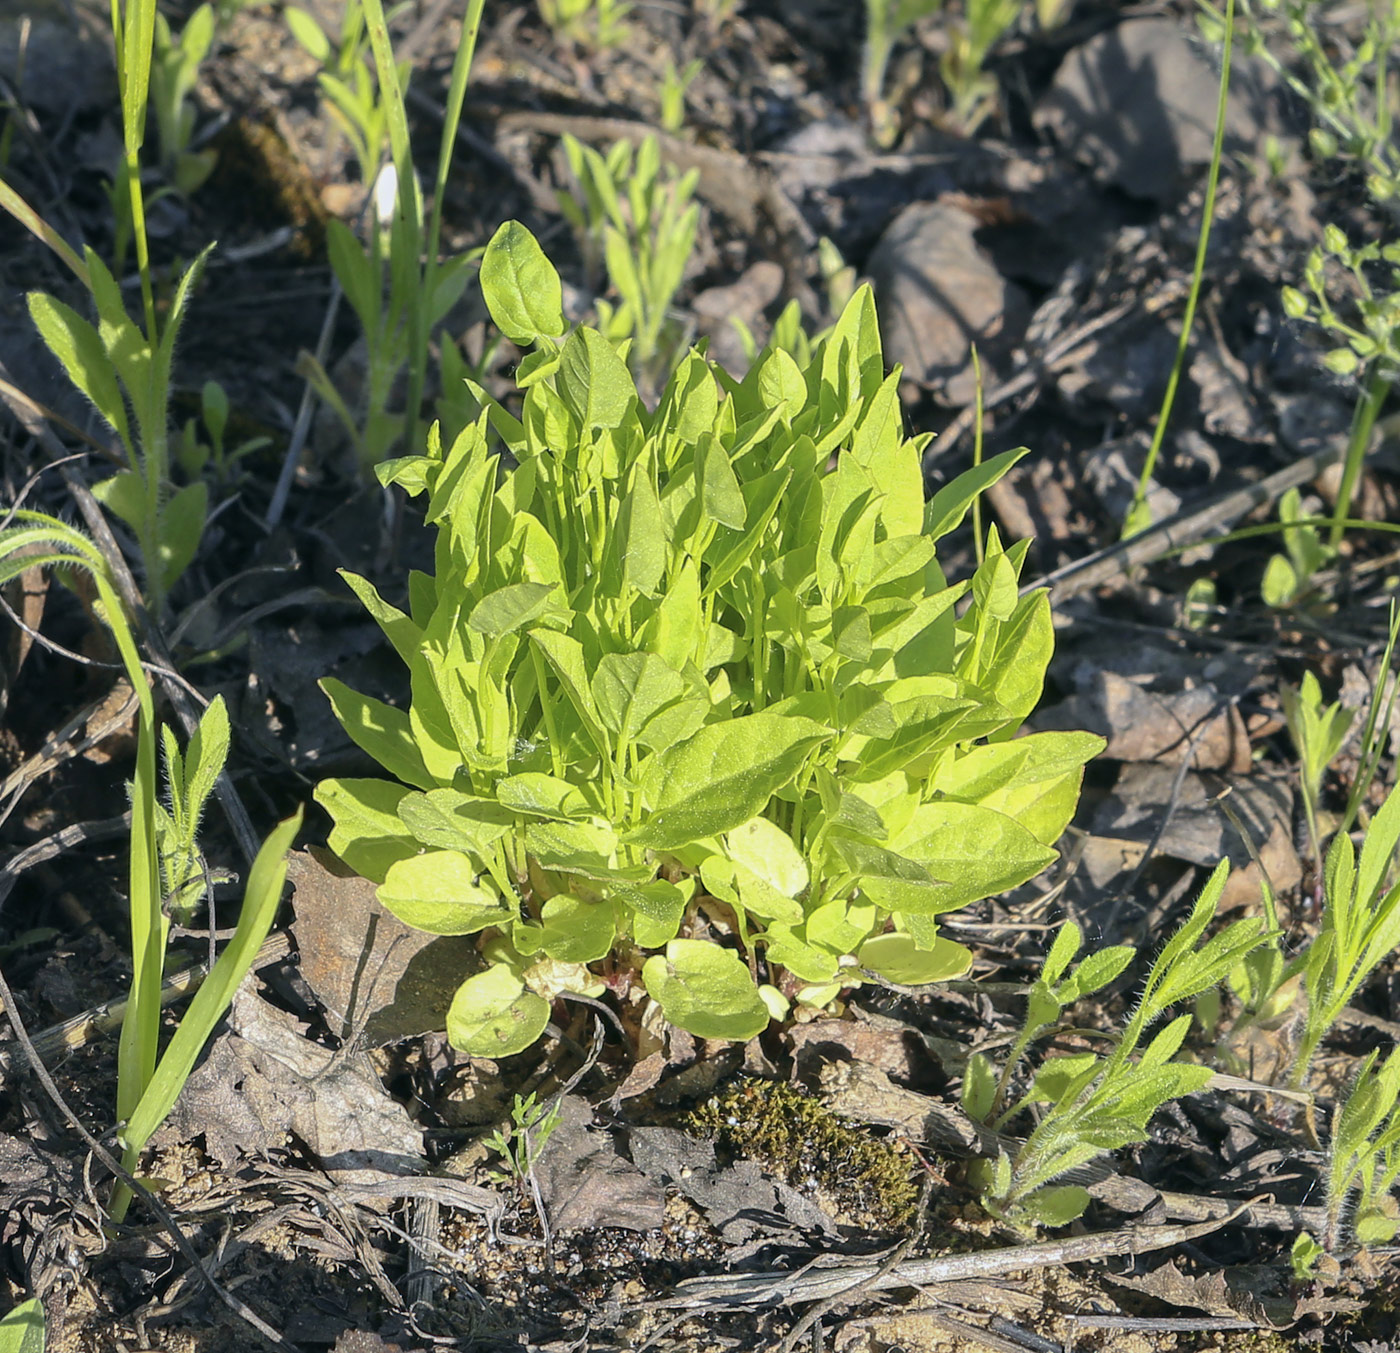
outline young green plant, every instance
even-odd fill
[[[1214,988],[1270,936],[1260,918],[1240,919],[1204,941],[1229,874],[1229,862],[1222,862],[1206,885],[1185,924],[1169,939],[1152,965],[1142,993],[1109,1055],[1088,1052],[1047,1059],[1041,1064],[1024,1094],[1008,1108],[1002,1108],[1012,1069],[1034,1037],[1055,1025],[1065,1004],[1107,984],[1123,971],[1130,954],[1116,947],[1090,954],[1069,974],[1069,965],[1081,947],[1079,931],[1070,925],[1062,928],[1029,999],[1026,1022],[999,1077],[987,1057],[973,1057],[964,1080],[963,1101],[969,1113],[1001,1130],[1033,1106],[1042,1106],[1039,1119],[1023,1143],[982,1164],[983,1204],[992,1214],[1017,1224],[1064,1225],[1081,1215],[1090,1199],[1081,1184],[1055,1182],[1104,1153],[1145,1139],[1150,1118],[1166,1103],[1206,1087],[1214,1074],[1209,1067],[1174,1059],[1194,1018],[1186,1013],[1172,1020],[1143,1048],[1147,1031],[1173,1007]]]
[[[164,857],[161,848],[161,814],[156,785],[157,724],[153,700],[134,636],[105,558],[80,532],[45,514],[20,509],[11,515],[19,523],[0,531],[0,584],[33,566],[78,570],[91,576],[107,624],[138,702],[136,769],[131,795],[129,886],[132,972],[127,1008],[118,1042],[117,1116],[125,1168],[133,1169],[147,1140],[169,1113],[197,1059],[253,961],[275,916],[285,875],[285,857],[301,821],[301,811],[275,828],[259,851],[250,872],[236,932],[201,987],[164,1052],[160,1053],[161,981],[170,922],[167,906],[190,907],[204,888],[204,869],[196,866],[192,822],[221,770],[228,722],[221,705],[211,709],[183,758],[169,735],[166,742],[172,794]],[[120,1221],[131,1199],[125,1184],[114,1189],[110,1215]]]
[[[438,529],[435,573],[411,575],[405,612],[352,575],[346,578],[410,670],[412,705],[403,712],[328,679],[323,685],[347,731],[394,779],[330,779],[316,793],[334,821],[330,844],[406,924],[436,933],[478,934],[485,966],[458,989],[447,1019],[452,1043],[474,1055],[505,1056],[536,1041],[558,991],[650,998],[663,1018],[704,1037],[746,1040],[796,1001],[820,1007],[870,974],[905,985],[932,982],[965,971],[971,953],[939,934],[936,917],[1025,881],[1051,862],[1098,737],[1058,732],[1011,738],[1037,702],[1054,641],[1046,595],[1017,591],[1026,548],[992,538],[973,578],[950,585],[937,562],[939,543],[1022,452],[1003,453],[923,502],[919,439],[902,436],[897,373],[884,374],[872,292],[859,289],[806,368],[774,347],[737,383],[694,350],[677,364],[654,409],[642,402],[621,355],[597,329],[565,330],[559,277],[527,230],[508,222],[487,247],[480,278],[494,322],[526,353],[516,372],[523,399],[519,418],[475,388],[484,413],[447,448],[434,433],[426,452],[381,466],[381,479],[427,497],[427,521]]]
[[[599,258],[603,261],[620,302],[616,309],[601,299],[597,302],[600,330],[617,345],[630,342],[629,360],[634,372],[649,383],[656,381],[667,366],[668,345],[662,341],[671,303],[684,278],[698,231],[700,207],[693,199],[699,171],[692,170],[680,176],[663,164],[657,138],[648,135],[635,150],[626,140],[615,143],[605,155],[567,135],[562,144],[580,195],[557,194],[561,209],[574,228],[589,276],[596,279]]]
[[[377,173],[364,244],[342,222],[329,222],[327,244],[334,274],[362,325],[368,350],[368,370],[362,407],[352,412],[326,372],[310,354],[303,353],[299,367],[342,424],[367,475],[394,445],[414,445],[426,381],[431,336],[434,328],[465,290],[472,254],[440,261],[441,215],[456,136],[485,0],[470,0],[462,22],[446,104],[431,213],[424,223],[422,193],[412,161],[405,97],[406,73],[396,65],[381,0],[363,0],[364,21],[379,78],[379,89],[393,160]],[[390,408],[396,383],[404,375],[406,390],[402,409]]]
[[[631,0],[536,0],[540,16],[559,40],[604,49],[618,45],[628,37],[630,28],[626,21],[633,7]]]
[[[1306,999],[1291,1083],[1294,1088],[1303,1088],[1316,1049],[1370,974],[1400,943],[1400,883],[1390,883],[1392,861],[1400,837],[1400,790],[1393,790],[1367,827],[1359,858],[1347,831],[1337,831],[1327,854],[1324,876],[1324,906],[1320,931],[1308,948],[1288,965],[1285,979],[1296,973],[1300,976]]]
[[[192,11],[176,39],[164,15],[157,13],[154,40],[154,54],[150,75],[150,97],[156,116],[162,169],[178,192],[190,194],[203,184],[215,166],[216,152],[212,150],[194,151],[190,150],[196,110],[190,98],[198,78],[199,68],[207,55],[215,35],[215,11],[207,2]]]

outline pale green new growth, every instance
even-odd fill
[[[1313,576],[1335,555],[1322,541],[1316,525],[1303,514],[1300,492],[1292,488],[1282,496],[1279,506],[1279,519],[1283,529],[1285,554],[1271,556],[1261,583],[1261,594],[1266,605],[1278,609],[1293,606],[1311,591]]]
[[[1317,820],[1317,807],[1323,775],[1342,747],[1354,716],[1338,703],[1325,707],[1316,676],[1309,670],[1297,689],[1284,685],[1280,691],[1289,733],[1298,756],[1300,785],[1314,856],[1319,861],[1322,857],[1322,843]]]
[[[546,1105],[537,1103],[535,1091],[523,1096],[516,1094],[511,1107],[511,1122],[494,1131],[484,1139],[484,1144],[501,1155],[506,1170],[493,1172],[493,1178],[499,1183],[524,1182],[530,1178],[537,1157],[558,1125],[561,1114],[560,1103],[557,1098]]]
[[[317,793],[335,821],[330,843],[404,921],[440,933],[481,933],[488,968],[462,984],[448,1020],[453,1043],[477,1055],[506,1056],[538,1038],[556,993],[645,988],[666,1018],[704,1036],[747,1039],[794,999],[820,1006],[869,975],[909,984],[963,972],[971,954],[937,934],[936,916],[1022,883],[1046,866],[1075,805],[1083,765],[1103,744],[1086,733],[1012,735],[1037,702],[1054,640],[1045,595],[1017,591],[1025,548],[992,541],[973,580],[949,586],[937,562],[938,543],[1022,452],[1004,453],[923,500],[920,454],[926,439],[902,436],[897,373],[884,374],[872,295],[862,288],[805,365],[773,347],[736,383],[694,351],[680,361],[651,411],[613,344],[590,327],[562,333],[558,278],[531,235],[512,222],[492,240],[481,265],[485,296],[498,325],[529,350],[516,373],[524,397],[519,419],[473,386],[484,412],[453,443],[382,465],[381,479],[428,496],[427,521],[438,529],[435,575],[409,578],[407,612],[386,603],[362,578],[349,581],[411,671],[412,708],[400,711],[329,680],[323,684],[346,730],[397,780],[330,780]],[[492,433],[506,445],[512,469],[491,448]]]
[[[558,193],[559,206],[578,238],[590,284],[596,285],[602,264],[621,302],[616,309],[601,299],[597,302],[600,330],[615,344],[631,343],[628,353],[631,369],[643,380],[659,379],[669,367],[663,335],[671,303],[682,282],[695,242],[699,221],[699,205],[692,200],[698,180],[697,169],[680,176],[662,162],[657,138],[648,135],[635,150],[628,141],[618,141],[604,155],[566,134],[562,145],[579,194]]]
[[[995,1214],[1017,1222],[1063,1225],[1082,1213],[1090,1199],[1082,1185],[1053,1182],[1101,1154],[1145,1139],[1149,1120],[1167,1102],[1206,1087],[1214,1073],[1207,1067],[1174,1059],[1192,1023],[1190,1014],[1176,1018],[1138,1052],[1148,1029],[1171,1008],[1213,988],[1271,936],[1259,919],[1238,920],[1204,941],[1229,874],[1228,862],[1220,863],[1184,924],[1167,942],[1151,968],[1142,994],[1110,1054],[1081,1053],[1045,1060],[1020,1100],[998,1113],[1016,1063],[1035,1037],[1055,1025],[1065,1004],[1106,986],[1126,968],[1131,951],[1112,947],[1089,955],[1068,973],[1082,941],[1076,926],[1064,926],[1029,997],[1026,1021],[998,1079],[987,1057],[973,1057],[964,1081],[963,1098],[967,1111],[1000,1129],[1034,1103],[1046,1106],[1030,1135],[1013,1153],[1004,1152],[981,1170],[985,1205]]]
[[[150,77],[151,102],[156,115],[162,168],[180,193],[194,192],[209,176],[217,158],[214,150],[190,151],[196,109],[191,99],[200,65],[208,54],[215,32],[215,12],[207,2],[194,10],[176,39],[163,15],[157,14],[153,58]]]
[[[630,30],[625,20],[633,8],[632,0],[536,0],[540,16],[560,40],[578,42],[600,48],[613,47],[626,40]]]

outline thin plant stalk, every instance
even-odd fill
[[[1147,492],[1165,436],[1189,345],[1196,310],[1202,285],[1221,167],[1228,101],[1236,0],[1226,0],[1222,62],[1213,145],[1192,276],[1176,352],[1157,422],[1133,501],[1124,524],[1123,539],[1134,535],[1151,524],[1147,514]]]
[[[984,421],[984,387],[979,355],[975,343],[971,347],[971,357],[975,378],[975,411],[973,465],[979,468],[983,461]],[[981,503],[980,496],[972,502],[972,522],[976,562],[979,567],[983,564],[985,555]]]
[[[1339,546],[1346,529],[1346,521],[1376,421],[1391,388],[1392,376],[1378,367],[1371,372],[1367,386],[1358,398],[1352,422],[1341,481],[1329,533],[1329,546],[1334,552]]]

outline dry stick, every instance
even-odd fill
[[[42,1061],[21,1019],[8,983],[0,969],[0,1003],[8,1015],[15,1034],[37,1079],[64,1118],[100,1162],[148,1205],[181,1254],[218,1298],[272,1347],[296,1353],[296,1346],[265,1322],[248,1306],[225,1288],[209,1273],[202,1259],[165,1205],[117,1160],[89,1131],[72,1110]]]
[[[96,499],[67,464],[59,464],[58,469],[76,503],[94,543],[105,558],[122,601],[144,635],[146,647],[155,661],[154,668],[187,736],[196,730],[199,720],[193,702],[175,674],[177,670],[156,620],[146,614],[143,600],[127,562]],[[13,415],[54,461],[66,461],[69,454],[47,423],[27,401],[10,398],[10,372],[0,360],[0,396]],[[215,791],[247,865],[251,865],[260,847],[249,816],[226,770],[216,780]]]
[[[1118,578],[1129,570],[1168,555],[1171,551],[1197,543],[1212,531],[1223,528],[1250,511],[1276,501],[1285,491],[1308,483],[1344,458],[1346,447],[1341,445],[1304,457],[1254,484],[1237,489],[1202,507],[1181,512],[1124,541],[1113,544],[1023,586],[1023,593],[1039,588],[1048,588],[1054,605]]]
[[[1124,1256],[1134,1256],[1188,1243],[1218,1230],[1256,1205],[1248,1201],[1224,1217],[1196,1225],[1135,1228],[991,1251],[904,1262],[886,1274],[877,1263],[846,1265],[830,1271],[807,1267],[796,1273],[746,1273],[685,1280],[677,1286],[678,1295],[653,1304],[659,1308],[682,1306],[710,1309],[820,1301],[859,1286],[871,1292],[993,1276],[1028,1269],[1039,1269]]]
[[[877,1269],[870,1279],[815,1304],[793,1328],[780,1346],[779,1353],[794,1353],[800,1341],[823,1318],[842,1303],[857,1299],[866,1292],[874,1290],[874,1284],[882,1277],[898,1269],[916,1239],[912,1235],[895,1247]]]

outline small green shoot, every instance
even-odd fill
[[[1228,862],[1222,862],[1203,890],[1187,921],[1167,942],[1153,964],[1140,998],[1110,1054],[1081,1053],[1045,1060],[1022,1097],[997,1115],[1007,1077],[994,1078],[987,1058],[970,1067],[963,1094],[968,1110],[1002,1128],[1034,1105],[1041,1106],[1041,1116],[1027,1139],[1014,1151],[982,1163],[983,1202],[990,1212],[1016,1224],[1064,1225],[1081,1215],[1090,1198],[1079,1184],[1054,1182],[1105,1152],[1146,1139],[1148,1121],[1166,1103],[1206,1087],[1214,1074],[1208,1067],[1175,1059],[1193,1020],[1189,1013],[1176,1017],[1139,1051],[1148,1029],[1171,1008],[1219,985],[1247,956],[1269,938],[1259,918],[1238,920],[1204,941],[1229,874]],[[1110,982],[1126,966],[1126,956],[1112,948],[1089,955],[1066,979],[1065,974],[1079,947],[1079,932],[1069,925],[1061,931],[1032,994],[1026,1025],[1011,1053],[1017,1059],[1033,1037],[1057,1020],[1065,1000]]]
[[[227,433],[229,428],[230,406],[227,394],[218,382],[208,379],[201,389],[200,420],[191,418],[186,421],[175,449],[176,459],[186,474],[194,479],[208,469],[212,470],[217,484],[231,485],[239,461],[269,445],[270,438],[263,436],[249,437],[232,448],[227,445]]]
[[[470,69],[485,0],[470,0],[462,21],[446,105],[431,214],[424,223],[422,191],[412,161],[405,96],[407,70],[395,63],[381,0],[362,0],[364,22],[379,79],[379,92],[393,160],[376,173],[364,242],[341,222],[329,222],[327,244],[333,271],[362,326],[368,349],[368,373],[361,405],[352,411],[314,356],[303,352],[298,367],[341,422],[366,474],[396,445],[417,445],[432,331],[465,291],[472,254],[440,260],[441,212]],[[402,408],[391,407],[397,380],[406,372],[406,394]]]
[[[685,119],[685,101],[687,90],[704,68],[703,60],[695,59],[678,69],[669,54],[665,59],[665,63],[659,89],[660,109],[660,126],[669,133],[676,133],[682,129]]]
[[[190,194],[202,185],[214,168],[217,153],[213,150],[193,151],[189,149],[194,128],[195,108],[190,97],[197,81],[199,68],[209,52],[215,33],[215,12],[207,2],[197,7],[185,22],[178,38],[174,37],[166,18],[157,12],[153,57],[150,74],[150,99],[156,118],[162,169],[179,193]]]
[[[285,856],[301,823],[301,810],[272,830],[251,868],[236,932],[193,1000],[164,1053],[160,1053],[161,985],[170,920],[164,908],[168,880],[176,881],[175,898],[188,899],[191,888],[204,886],[189,879],[196,852],[188,814],[202,803],[223,765],[220,714],[207,715],[198,740],[178,761],[179,786],[172,775],[172,808],[177,798],[190,843],[187,853],[171,852],[162,871],[156,775],[157,724],[152,695],[130,625],[105,559],[86,537],[57,518],[20,509],[12,517],[19,523],[0,531],[0,583],[35,565],[79,570],[91,576],[99,598],[100,613],[110,629],[138,702],[136,772],[131,795],[129,887],[132,971],[127,1010],[118,1042],[117,1115],[126,1168],[135,1168],[142,1147],[171,1110],[198,1057],[255,958],[276,914],[286,870]],[[125,1184],[114,1188],[110,1214],[120,1222],[131,1199]],[[177,846],[186,838],[183,830],[166,834]]]
[[[1400,1230],[1400,1211],[1391,1192],[1400,1176],[1400,1049],[1396,1049],[1377,1067],[1379,1052],[1372,1051],[1362,1062],[1351,1089],[1334,1114],[1328,1146],[1326,1184],[1326,1222],[1320,1245],[1329,1254],[1342,1256],[1355,1248],[1389,1244]]]
[[[1265,604],[1275,609],[1285,609],[1296,605],[1312,591],[1314,575],[1335,556],[1323,542],[1316,526],[1303,510],[1299,490],[1290,488],[1280,499],[1279,519],[1284,528],[1283,537],[1285,553],[1270,558],[1261,583],[1261,594]]]
[[[198,847],[197,835],[202,815],[226,760],[230,738],[229,717],[221,696],[216,696],[207,708],[183,755],[172,728],[161,727],[169,800],[168,808],[156,807],[157,842],[164,888],[163,907],[176,925],[187,928],[192,924],[196,907],[207,894],[208,868]]]
[[[536,0],[540,15],[558,40],[604,49],[619,45],[627,39],[631,29],[626,21],[633,7],[631,0]]]
[[[284,9],[284,18],[293,37],[323,68],[317,77],[325,109],[350,144],[364,185],[374,182],[389,145],[387,97],[381,89],[370,60],[370,46],[362,0],[349,0],[342,16],[338,38],[334,43],[310,12],[294,6]],[[406,88],[410,68],[402,64],[396,71],[400,85]]]
[[[1342,748],[1354,716],[1339,703],[1324,705],[1320,685],[1311,671],[1305,673],[1298,688],[1283,686],[1281,692],[1287,726],[1300,762],[1300,785],[1314,858],[1321,861],[1323,854],[1317,811],[1323,775]]]
[[[510,1122],[498,1128],[484,1139],[484,1144],[500,1156],[506,1168],[490,1172],[493,1182],[523,1184],[531,1178],[536,1160],[561,1120],[561,1106],[557,1098],[546,1105],[537,1103],[535,1092],[523,1096],[516,1094],[512,1104]]]
[[[599,328],[615,344],[630,342],[629,363],[637,375],[653,382],[662,375],[669,345],[662,341],[671,303],[682,282],[695,244],[700,208],[693,198],[699,171],[678,175],[662,162],[657,138],[648,135],[635,150],[624,140],[613,145],[605,155],[565,135],[564,149],[579,195],[557,194],[561,209],[575,230],[589,275],[596,278],[598,261],[602,260],[621,303],[614,309],[607,301],[598,300]]]
[[[874,114],[882,101],[886,72],[895,46],[918,21],[943,11],[944,0],[866,0],[866,28],[861,70],[861,95],[864,106]]]
[[[1287,975],[1300,974],[1307,1001],[1291,1083],[1293,1088],[1302,1088],[1317,1047],[1366,979],[1400,942],[1400,884],[1389,884],[1393,856],[1400,841],[1400,790],[1393,790],[1366,829],[1359,860],[1348,832],[1337,832],[1327,853],[1324,877],[1324,907],[1320,932],[1308,948],[1288,965]]]
[[[966,0],[965,13],[961,21],[950,25],[948,45],[940,59],[940,74],[951,99],[951,115],[957,126],[970,135],[994,111],[998,90],[997,82],[985,69],[985,62],[993,46],[1016,24],[1024,9],[1024,0]]]

